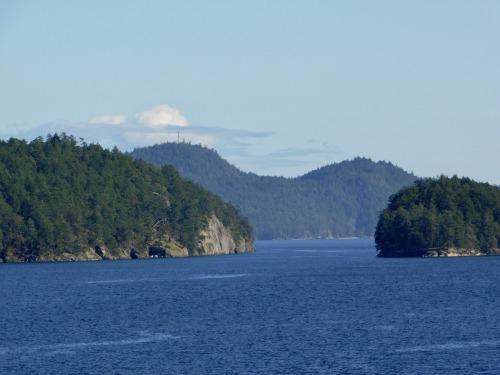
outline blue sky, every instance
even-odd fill
[[[122,150],[180,139],[216,149],[220,155],[243,170],[265,175],[297,176],[324,165],[360,156],[391,162],[422,177],[454,174],[500,185],[500,1],[384,1],[282,0],[82,1],[4,1],[0,2],[0,137],[33,138],[55,132],[65,132],[108,147],[116,145]]]

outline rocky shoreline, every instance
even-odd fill
[[[126,259],[165,258],[178,257],[235,254],[249,252],[254,252],[255,248],[253,240],[244,238],[236,239],[231,230],[225,227],[217,217],[213,215],[208,224],[207,228],[200,233],[199,249],[198,253],[190,254],[187,248],[173,241],[162,240],[158,239],[146,249],[137,249],[132,246],[125,248],[121,248],[117,251],[112,252],[107,249],[105,245],[90,248],[85,251],[77,253],[63,252],[59,254],[54,253],[49,253],[34,257],[27,258],[11,257],[4,259],[0,258],[0,263],[5,262],[44,262],[67,261],[92,261]]]
[[[500,255],[500,249],[490,249],[490,251],[486,253],[481,251],[480,249],[455,248],[448,248],[446,249],[434,250],[430,250],[422,257],[451,257],[474,256],[496,256]]]

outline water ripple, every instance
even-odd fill
[[[235,278],[250,276],[247,274],[241,273],[243,274],[201,274],[192,276],[191,279],[199,280],[202,279],[216,279]]]
[[[438,351],[441,350],[454,350],[470,348],[484,346],[495,346],[500,345],[500,340],[487,340],[483,341],[477,341],[457,342],[453,342],[441,344],[422,346],[417,346],[409,348],[405,348],[396,350],[396,352],[404,352],[402,353],[411,352]]]
[[[141,333],[138,337],[134,337],[117,340],[94,341],[90,342],[79,342],[60,344],[37,345],[25,347],[3,348],[0,349],[0,355],[23,353],[23,354],[40,352],[57,353],[69,353],[72,351],[89,347],[119,346],[124,345],[133,345],[171,340],[180,338],[178,336],[161,333]]]
[[[128,279],[115,279],[101,280],[85,281],[84,284],[116,284],[127,283],[148,282],[155,281],[160,281],[160,279],[150,278],[132,278]]]

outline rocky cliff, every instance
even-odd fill
[[[255,250],[253,243],[250,239],[246,239],[242,238],[236,239],[230,230],[223,225],[217,217],[214,214],[209,221],[208,229],[202,231],[201,235],[200,248],[204,250],[201,255],[210,255],[231,254],[245,252],[251,252]]]

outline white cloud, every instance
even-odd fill
[[[149,128],[156,129],[162,128],[169,125],[184,126],[190,125],[189,124],[188,120],[181,114],[179,110],[168,105],[164,104],[160,104],[151,108],[136,115],[136,120],[141,124],[148,126]]]
[[[125,116],[121,115],[100,115],[102,116],[97,116],[92,118],[90,122],[93,124],[100,124],[119,125],[123,124],[127,121],[126,120]]]

